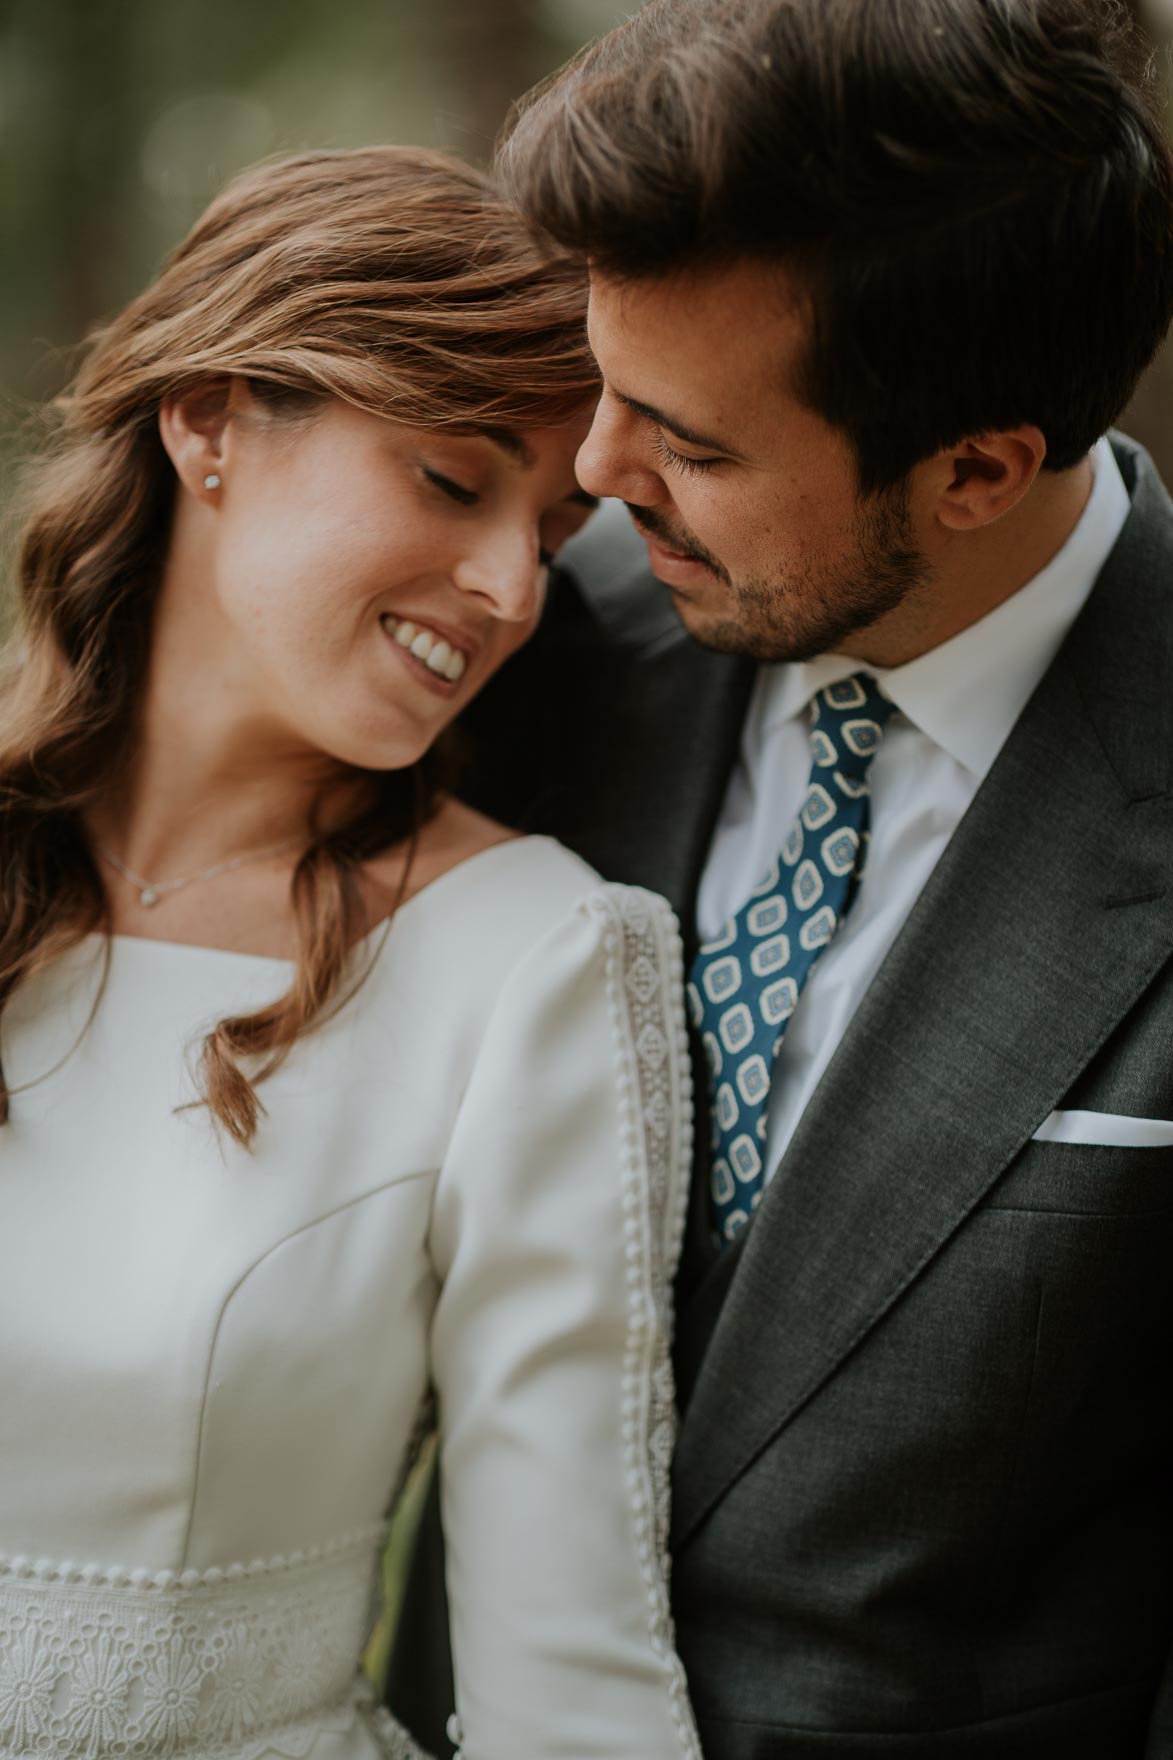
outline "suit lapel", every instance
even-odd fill
[[[1133,514],[1080,620],[1008,741],[863,1001],[807,1112],[747,1236],[700,1368],[680,1438],[676,1470],[675,1545],[684,1544],[715,1503],[899,1298],[977,1205],[1143,991],[1173,950],[1173,914],[1166,896],[1173,859],[1168,767],[1173,749],[1169,590],[1173,575],[1173,511],[1143,464],[1120,460],[1136,479]],[[703,1284],[695,1308],[681,1315],[682,1357],[696,1361],[701,1351],[689,1328],[707,1326]]]

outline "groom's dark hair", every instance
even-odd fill
[[[639,279],[751,260],[780,265],[810,311],[809,341],[795,391],[853,442],[864,492],[898,482],[916,462],[965,437],[1033,422],[1045,433],[1049,469],[1071,468],[1118,415],[1173,316],[1173,159],[1157,110],[1157,80],[1138,33],[1114,0],[654,0],[521,102],[501,146],[497,167],[507,190],[533,224],[613,277]]]

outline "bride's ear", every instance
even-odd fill
[[[160,407],[158,420],[161,440],[182,485],[199,500],[212,500],[223,484],[226,467],[226,439],[230,420],[241,399],[243,388],[227,376],[205,381],[188,391],[165,399]]]

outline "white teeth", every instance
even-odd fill
[[[391,615],[385,615],[381,620],[385,629],[399,645],[426,664],[435,674],[452,682],[458,682],[466,670],[466,657],[460,650],[454,649],[448,641],[409,620],[398,622]]]

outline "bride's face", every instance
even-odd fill
[[[577,485],[573,460],[590,424],[591,409],[560,427],[488,436],[413,430],[333,400],[294,423],[263,416],[238,389],[209,465],[208,438],[172,412],[180,435],[163,430],[182,482],[173,542],[173,623],[191,667],[209,661],[226,710],[280,745],[363,768],[390,769],[414,762],[496,670],[532,633],[542,609],[549,558],[584,524],[594,503]],[[205,465],[221,479],[218,487],[204,488]]]

